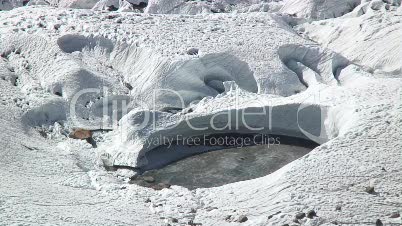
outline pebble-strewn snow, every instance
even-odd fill
[[[402,165],[402,135],[401,12],[400,1],[318,1],[309,0],[287,1],[232,0],[196,1],[133,0],[117,1],[0,1],[1,14],[0,16],[0,225],[246,225],[401,225]],[[178,134],[192,135],[211,134],[217,130],[195,131],[182,122],[187,119],[197,126],[203,125],[218,113],[272,109],[272,123],[257,115],[244,117],[252,125],[273,125],[263,132],[312,139],[320,145],[306,155],[263,177],[216,187],[191,190],[178,186],[156,190],[127,182],[140,170],[152,169],[189,155],[185,146],[171,153],[151,151],[164,149],[146,145],[149,139],[161,135],[172,137]],[[68,138],[73,127],[93,130],[94,145],[88,141]],[[152,94],[157,89],[173,90],[184,96],[184,106],[167,93]],[[89,88],[99,90],[82,96],[76,103],[74,119],[70,106],[79,91]],[[129,107],[117,106],[117,112],[102,112],[105,106],[113,105],[115,101],[126,101]],[[157,126],[136,127],[148,112]],[[294,220],[299,212],[315,211],[317,216]],[[117,113],[118,124],[103,121],[106,114],[110,119]],[[167,126],[178,122],[180,126],[172,129]],[[299,113],[303,105],[310,106]],[[251,132],[243,127],[241,133]],[[223,123],[227,115],[218,119]]]

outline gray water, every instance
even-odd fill
[[[144,173],[143,176],[152,176],[156,181],[152,183],[145,183],[139,179],[138,184],[151,187],[154,184],[162,183],[182,186],[190,189],[214,187],[236,182],[241,181],[248,180],[265,176],[279,169],[285,165],[309,153],[314,148],[283,144],[278,145],[265,145],[236,148],[214,151],[189,157],[176,162],[159,169],[151,170]]]

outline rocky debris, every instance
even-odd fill
[[[399,212],[395,212],[391,214],[390,217],[391,218],[399,218],[400,217],[400,213]]]
[[[145,176],[141,178],[142,180],[148,183],[154,183],[155,181],[155,179],[151,176]]]
[[[170,184],[166,183],[157,183],[156,185],[156,181],[154,177],[150,176],[139,176],[135,175],[135,176],[130,178],[129,184],[136,184],[144,187],[148,187],[153,189],[156,190],[161,190],[165,188],[170,188],[171,186]]]
[[[225,217],[225,221],[230,222],[234,222],[243,223],[247,221],[248,221],[248,217],[244,215],[240,215],[237,217],[236,217],[232,215],[228,215]]]
[[[281,211],[279,211],[273,214],[268,216],[268,219],[270,219],[274,216],[281,213]]]
[[[189,220],[191,221],[188,221],[187,225],[190,226],[199,226],[203,224],[199,223],[194,223],[193,220]]]
[[[199,49],[197,48],[190,48],[185,52],[189,55],[198,55],[199,51]]]
[[[93,148],[97,148],[97,145],[95,140],[91,137],[87,138],[86,137],[86,141],[90,144],[91,144]]]
[[[198,211],[194,208],[191,208],[190,213],[196,213]]]
[[[133,88],[132,85],[126,82],[122,83],[124,84],[124,86],[130,90],[134,89]]]
[[[365,188],[365,192],[369,194],[376,194],[375,190],[373,186],[370,186]]]
[[[383,224],[381,220],[379,219],[377,219],[376,224],[376,226],[383,226]]]
[[[210,211],[218,209],[217,207],[206,207],[206,211],[210,212]]]
[[[307,212],[307,218],[314,219],[312,218],[317,217],[317,215],[315,211],[313,210],[311,210]]]
[[[305,213],[301,212],[299,213],[297,213],[295,217],[295,218],[299,220],[299,219],[303,219],[306,215]]]
[[[77,139],[82,139],[80,140],[91,138],[92,136],[92,131],[80,128],[76,128],[78,129],[74,129],[69,135],[70,138]]]
[[[53,27],[55,30],[59,30],[61,26],[61,24],[54,24]]]
[[[119,9],[113,5],[109,5],[111,6],[107,6],[106,9],[108,11],[116,11]]]
[[[145,203],[150,203],[151,201],[150,197],[149,199],[148,197],[145,201]]]
[[[243,223],[247,221],[248,219],[248,217],[244,215],[240,215],[237,219],[236,221],[240,223]]]
[[[157,183],[159,184],[153,185],[151,187],[152,189],[157,190],[161,190],[165,188],[169,188],[172,186],[169,184],[161,183]]]
[[[341,205],[337,205],[335,208],[336,211],[341,211],[342,207]]]
[[[232,215],[228,215],[225,217],[225,221],[230,222],[233,220],[233,216]]]

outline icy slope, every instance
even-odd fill
[[[0,10],[10,10],[17,7],[39,5],[47,5],[64,8],[88,9],[114,11],[127,12],[140,12],[153,13],[176,14],[188,14],[211,13],[224,13],[237,11],[242,12],[276,12],[282,7],[282,1],[272,0],[268,1],[258,0],[211,0],[207,1],[203,0],[190,1],[186,0],[107,0],[51,0],[47,1],[41,0],[3,0],[0,4]]]
[[[402,57],[401,52],[402,46],[401,19],[402,13],[400,3],[396,4],[392,4],[381,2],[373,1],[368,3],[364,3],[351,13],[340,18],[314,22],[300,25],[297,29],[306,36],[331,49],[341,54],[353,62],[370,68],[373,72],[382,74],[401,75]]]
[[[282,1],[280,0],[276,1],[272,0],[267,1],[257,0],[219,0],[203,1],[169,0],[150,0],[146,9],[145,10],[146,13],[152,13],[175,14],[194,14],[217,13],[228,13],[236,11],[241,12],[275,12],[279,10],[282,5]]]
[[[18,88],[1,79],[0,86],[0,141],[1,172],[0,177],[1,184],[0,189],[0,225],[7,225],[19,224],[40,225],[46,224],[61,225],[113,225],[117,223],[126,225],[140,221],[151,214],[147,205],[144,205],[144,201],[148,196],[146,191],[137,191],[135,200],[130,198],[131,194],[121,189],[122,185],[115,185],[116,193],[103,193],[96,190],[97,181],[94,176],[99,174],[94,158],[95,154],[90,146],[81,141],[73,141],[71,145],[75,144],[81,148],[86,146],[85,153],[73,148],[69,149],[62,149],[57,147],[58,141],[44,138],[35,130],[22,123],[22,116],[24,108],[33,103],[29,101],[27,96],[20,92]],[[157,218],[150,217],[147,221],[149,225],[160,225],[164,222]],[[135,214],[131,208],[121,208],[128,205],[135,206]]]
[[[266,92],[284,95],[290,95],[303,89],[298,80],[297,75],[282,64],[281,60],[277,55],[280,46],[292,43],[305,44],[310,43],[301,38],[285,24],[268,14],[234,15],[223,14],[194,17],[178,16],[167,17],[163,15],[148,16],[117,14],[107,14],[91,12],[73,11],[67,16],[65,10],[56,11],[50,10],[47,15],[38,16],[46,9],[30,9],[31,14],[24,14],[24,8],[15,10],[12,14],[3,14],[1,19],[6,30],[23,30],[30,34],[43,30],[55,35],[61,33],[80,33],[85,36],[94,34],[108,38],[112,41],[117,40],[126,41],[140,47],[148,48],[155,53],[149,53],[155,56],[156,63],[162,59],[157,60],[159,54],[173,61],[181,61],[205,56],[209,53],[215,53],[219,52],[236,56],[239,60],[247,62],[248,66],[253,71],[261,92]],[[198,55],[187,55],[187,49],[198,48]],[[40,23],[35,19],[40,16]],[[8,25],[19,25],[13,28]],[[14,18],[21,17],[17,22]],[[189,31],[183,34],[184,30]]]
[[[301,18],[317,20],[332,18],[336,18],[352,11],[356,6],[360,4],[361,0],[324,0],[320,1],[314,0],[285,0],[281,9],[280,8],[280,12],[284,13]]]

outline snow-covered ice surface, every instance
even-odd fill
[[[57,7],[41,6],[20,6],[43,2],[1,1],[0,10],[11,10],[0,13],[0,225],[195,225],[350,225],[380,225],[378,219],[385,225],[398,225],[402,223],[397,214],[402,211],[402,140],[401,13],[400,1],[296,1],[149,1],[147,7],[137,1],[77,1],[48,2]],[[196,132],[183,123],[186,119],[199,126],[219,113],[237,113],[245,110],[271,109],[272,122],[257,115],[245,117],[250,125],[272,125],[262,132],[312,139],[320,145],[309,153],[266,176],[216,187],[191,190],[178,186],[156,190],[128,183],[128,178],[136,174],[130,167],[146,170],[186,157],[180,150],[170,155],[162,155],[163,148],[147,145],[148,141],[160,135],[173,137],[178,134],[197,136],[215,131]],[[85,141],[67,138],[72,127],[92,129],[96,147]],[[126,101],[128,106],[117,106],[117,126],[112,120],[116,112],[102,111],[105,106],[113,105],[114,101]],[[136,127],[148,112],[157,126]],[[314,210],[317,216],[294,221],[297,213]],[[158,89],[172,90],[184,97],[184,107],[173,93],[152,93]],[[84,89],[91,89],[92,93],[84,93],[78,100],[76,94]],[[76,118],[70,108],[70,102],[75,102]],[[182,3],[172,11],[168,8],[175,2]],[[244,126],[237,132],[250,133]],[[180,125],[174,129],[167,127],[176,123]],[[81,8],[87,9],[66,9],[62,7]]]

